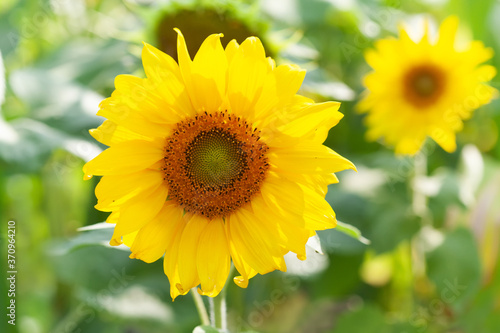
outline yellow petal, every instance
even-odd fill
[[[188,102],[187,94],[179,79],[175,75],[171,74],[166,81],[156,81],[152,79],[144,79],[129,75],[118,75],[115,79],[115,86],[116,88],[111,97],[101,103],[101,110],[97,113],[133,131],[143,131],[141,125],[152,127],[150,131],[160,132],[161,137],[170,130],[172,125],[178,122],[184,114],[180,106],[182,105],[180,97],[183,90]],[[175,101],[170,98],[166,98],[160,92],[160,87],[169,91],[175,88],[178,90],[175,95],[180,101]],[[147,136],[151,136],[153,132],[144,133],[138,132]],[[129,123],[137,120],[139,124]]]
[[[109,146],[118,143],[133,140],[141,140],[152,141],[149,137],[144,136],[132,131],[109,120],[105,120],[99,127],[95,129],[91,129],[89,132],[93,138],[102,143]]]
[[[262,198],[269,209],[283,220],[292,223],[300,228],[318,230],[322,230],[336,227],[336,221],[335,214],[332,208],[324,198],[324,194],[311,187],[311,185],[307,186],[297,181],[289,180],[285,177],[268,173],[265,183],[261,187]],[[258,210],[257,206],[254,210]]]
[[[162,100],[165,104],[162,111],[166,116],[170,118],[172,122],[177,122],[187,116],[194,116],[196,113],[190,100],[188,92],[184,84],[180,69],[177,63],[168,55],[145,42],[142,54],[143,64],[147,76],[150,81],[148,87],[149,90],[155,92]]]
[[[171,125],[165,124],[155,123],[143,116],[143,114],[126,103],[124,103],[121,97],[115,97],[116,95],[102,101],[100,104],[100,108],[96,115],[106,118],[116,124],[122,126],[130,131],[149,138],[160,137],[167,137],[171,132]]]
[[[177,80],[182,80],[182,79],[178,64],[176,62],[172,57],[151,45],[147,43],[143,43],[144,45],[141,58],[142,58],[143,66],[147,77],[158,82],[162,82],[168,80],[174,76]]]
[[[477,68],[476,73],[480,81],[484,81],[482,82],[488,81],[494,78],[497,73],[497,71],[495,67],[490,65],[484,65]]]
[[[298,259],[302,260],[306,260],[306,250],[305,246],[309,237],[310,231],[307,229],[301,228],[294,224],[288,221],[284,220],[279,220],[280,230],[283,235],[285,239],[286,248],[295,253]]]
[[[120,214],[119,210],[116,210],[111,213],[106,220],[106,223],[115,224],[117,224],[119,220]],[[121,244],[122,244],[122,242],[121,238],[117,237],[119,238],[111,238],[109,244],[112,246],[117,246]]]
[[[281,177],[273,173],[268,173],[264,182],[261,187],[262,198],[269,208],[282,218],[292,221],[300,226],[304,225],[303,215],[305,207],[303,189],[295,182],[291,181],[284,177]]]
[[[430,137],[437,143],[447,152],[449,153],[453,153],[456,149],[456,141],[455,134],[452,132],[438,128],[436,128],[430,132]]]
[[[424,142],[424,138],[420,138],[404,137],[398,141],[396,146],[395,149],[395,153],[398,155],[413,155],[417,153],[421,147]]]
[[[265,274],[277,269],[284,269],[279,265],[283,257],[281,248],[275,243],[280,239],[275,235],[266,234],[262,221],[258,220],[254,214],[244,209],[240,209],[231,215],[226,223],[226,230],[231,247],[242,256],[247,263],[260,274]]]
[[[343,114],[338,111],[340,104],[339,102],[327,102],[318,104],[312,103],[302,104],[300,109],[293,115],[294,119],[288,122],[279,129],[283,134],[304,139],[311,139],[316,142],[323,143],[327,136],[330,129],[336,125],[343,118]]]
[[[155,130],[159,125],[164,127],[163,132],[167,132],[174,125],[188,116],[195,116],[195,111],[190,100],[188,92],[181,77],[179,68],[176,74],[169,71],[165,72],[163,79],[158,77],[143,79],[128,75],[120,75],[116,77],[115,82],[116,89],[113,93],[111,98],[116,105],[123,105],[130,109],[130,114],[137,115],[148,121]]]
[[[183,231],[188,221],[186,216],[184,214],[179,222],[179,229],[176,234],[176,235],[172,237],[171,242],[166,244],[166,250],[163,264],[165,273],[169,279],[170,287],[170,294],[173,300],[178,296],[182,294],[186,294],[189,290],[189,289],[181,293],[177,287],[180,283],[179,272],[179,264],[178,260],[179,254],[179,247]]]
[[[119,218],[119,210],[115,210],[117,211],[113,211],[108,217],[107,216],[106,223],[115,224],[118,222]]]
[[[268,67],[269,71],[273,71],[276,67],[276,63],[274,59],[270,57],[267,57]]]
[[[154,262],[164,254],[168,245],[174,243],[174,238],[179,236],[179,231],[182,230],[184,226],[182,217],[183,211],[178,205],[170,201],[167,201],[159,213],[153,219],[140,229],[131,248],[132,253],[129,257],[140,259],[148,263]]]
[[[183,231],[179,248],[178,262],[179,268],[179,274],[180,282],[176,285],[181,294],[186,292],[200,283],[197,267],[197,255],[200,242],[200,237],[203,231],[209,222],[207,219],[196,214],[193,214]]]
[[[239,267],[241,268],[237,268],[238,272],[243,275],[235,276],[233,279],[234,283],[237,285],[241,288],[246,288],[248,287],[249,279],[253,277],[258,273],[254,270],[247,264],[243,262]],[[244,271],[247,273],[242,273],[240,272]],[[244,268],[241,267],[246,267]]]
[[[225,51],[229,66],[231,63],[233,58],[239,47],[239,45],[235,39],[232,39],[227,45],[225,49]]]
[[[92,160],[85,164],[83,168],[85,175],[84,179],[89,179],[94,175],[116,175],[133,173],[147,168],[163,158],[163,140],[148,141],[140,140],[132,140],[114,145],[104,151]]]
[[[253,199],[252,202],[252,206],[253,210],[265,224],[270,226],[277,225],[278,227],[278,231],[283,242],[286,252],[291,251],[297,254],[299,258],[303,260],[306,256],[305,245],[309,237],[310,232],[307,229],[300,227],[292,221],[277,214],[275,207],[269,207],[261,196]],[[291,196],[291,194],[287,192],[287,194]]]
[[[179,65],[183,79],[186,84],[187,85],[191,84],[192,66],[192,61],[188,51],[186,43],[183,35],[179,29],[176,28],[174,29],[177,33],[177,47],[178,59]]]
[[[315,175],[301,175],[301,177],[298,175],[294,175],[294,181],[305,186],[309,187],[315,191],[323,197],[325,196],[328,190],[328,184],[335,184],[339,182],[339,181],[335,174],[329,174],[321,175],[317,174]]]
[[[116,243],[120,243],[121,237],[140,229],[154,218],[162,208],[165,203],[168,193],[167,187],[161,183],[158,187],[143,195],[134,197],[127,201],[126,205],[120,206],[120,216],[112,237]]]
[[[374,69],[384,68],[387,64],[383,57],[380,56],[379,52],[373,49],[369,49],[365,52],[364,56],[367,63]]]
[[[176,29],[178,36],[178,52],[179,64],[184,81],[189,93],[193,105],[196,111],[200,111],[205,110],[210,112],[217,111],[221,105],[226,92],[227,58],[220,41],[221,34],[214,34],[207,37],[200,47],[193,61],[190,59],[184,39],[180,31]]]
[[[469,66],[473,67],[477,66],[493,57],[494,53],[493,49],[484,46],[483,42],[479,41],[472,41],[469,46],[469,49],[465,53],[463,57],[463,63]],[[485,81],[491,80],[494,77],[486,78],[483,80]]]
[[[114,208],[118,207],[127,200],[137,195],[141,195],[162,183],[163,183],[163,174],[161,171],[157,170],[146,169],[135,173],[124,175],[111,175],[103,176],[96,187],[95,191],[98,202],[95,208],[100,210],[107,211],[114,210]]]
[[[243,42],[235,52],[228,70],[228,89],[227,93],[232,110],[239,115],[246,117],[254,105],[261,92],[268,73],[268,63],[265,55],[265,51],[259,39],[255,37],[250,37]]]
[[[293,146],[285,147],[273,148],[269,155],[270,163],[278,168],[279,171],[285,173],[324,174],[333,173],[348,169],[355,170],[355,166],[348,160],[327,147],[314,142],[304,140]]]
[[[135,231],[131,233],[123,236],[123,244],[124,244],[129,247],[131,247],[134,242],[136,237],[138,233],[138,231]]]
[[[229,274],[230,266],[230,258],[227,239],[225,231],[224,223],[222,219],[215,219],[210,221],[203,231],[200,237],[197,253],[197,269],[201,284],[202,294],[212,297],[217,296],[224,286]]]
[[[264,125],[272,122],[274,118],[283,116],[281,112],[278,109],[290,102],[297,92],[301,85],[305,76],[305,70],[293,65],[281,65],[268,74],[260,96],[255,106],[255,120],[263,119],[257,122]]]
[[[242,275],[236,276],[233,280],[235,284],[242,288],[247,288],[248,284],[250,278],[254,277],[258,272],[252,268],[243,258],[240,252],[237,251],[232,241],[228,240],[228,245],[232,260],[233,263],[238,272]]]
[[[441,25],[439,29],[439,40],[437,44],[441,49],[446,50],[450,50],[454,49],[455,38],[458,28],[459,21],[458,17],[454,16],[450,16],[444,20]]]
[[[312,230],[323,230],[336,227],[337,223],[335,213],[329,203],[325,200],[324,196],[319,194],[319,193],[308,187],[301,185],[302,190],[304,194],[304,219],[305,221],[304,228]]]

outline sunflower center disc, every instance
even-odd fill
[[[422,73],[422,74],[416,77],[413,82],[413,87],[417,94],[418,94],[423,97],[427,97],[432,95],[436,89],[437,85],[435,78],[427,73]]]
[[[218,187],[230,185],[232,181],[242,170],[243,163],[245,159],[244,153],[241,147],[241,143],[236,140],[234,136],[218,128],[215,128],[208,132],[202,132],[191,142],[186,151],[186,163],[188,174],[198,183],[208,188]]]
[[[421,107],[428,106],[436,102],[441,95],[444,89],[444,76],[440,69],[432,66],[424,65],[411,69],[406,75],[404,81],[404,90],[406,99],[416,106]]]
[[[175,201],[187,211],[205,216],[210,219],[227,216],[249,202],[258,192],[269,168],[267,155],[268,149],[266,144],[260,141],[259,132],[244,120],[226,112],[218,112],[204,114],[183,121],[177,124],[171,136],[167,138],[166,143],[163,169],[164,173],[164,178],[169,190],[169,198]]]

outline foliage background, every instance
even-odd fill
[[[180,26],[189,41],[220,31],[241,41],[249,34],[260,36],[278,62],[295,62],[309,70],[301,92],[321,101],[333,99],[341,101],[345,118],[331,131],[326,144],[353,161],[360,171],[340,173],[340,183],[331,187],[327,197],[341,221],[357,227],[370,244],[338,230],[320,232],[324,256],[311,251],[308,261],[299,264],[290,257],[288,274],[277,272],[254,278],[245,291],[230,283],[228,293],[230,331],[370,333],[457,332],[500,333],[500,147],[498,140],[500,113],[498,100],[476,111],[458,137],[459,150],[449,155],[430,141],[415,159],[396,157],[379,143],[365,143],[362,117],[353,110],[362,90],[362,76],[369,71],[362,54],[378,38],[396,35],[398,22],[404,20],[416,28],[423,15],[438,23],[451,14],[460,16],[462,35],[481,40],[496,51],[492,63],[500,68],[500,2],[463,0],[358,1],[324,0],[234,1],[58,0],[3,0],[0,4],[0,48],[5,69],[5,85],[0,74],[0,174],[0,203],[2,275],[6,273],[7,221],[16,220],[17,302],[17,326],[7,325],[4,313],[8,300],[6,279],[0,283],[2,306],[1,332],[190,332],[199,322],[191,297],[181,297],[172,304],[168,293],[169,287],[160,262],[149,264],[130,259],[126,250],[107,247],[110,229],[80,231],[76,229],[102,221],[107,217],[93,208],[96,201],[93,191],[97,180],[83,182],[81,166],[103,148],[90,137],[87,129],[97,127],[102,120],[95,116],[100,101],[112,92],[114,76],[125,73],[143,75],[140,60],[141,40],[167,47],[175,35],[168,24]],[[421,168],[427,161],[428,175],[415,175],[414,163]],[[500,88],[498,76],[492,86]]]

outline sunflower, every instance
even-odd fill
[[[358,105],[360,111],[368,113],[365,120],[368,127],[367,136],[369,140],[383,139],[389,146],[394,146],[397,154],[415,154],[420,148],[427,137],[431,137],[448,153],[456,150],[456,133],[463,129],[463,120],[470,118],[473,111],[482,105],[489,103],[497,93],[495,89],[484,83],[495,77],[496,71],[493,66],[481,64],[493,56],[493,51],[489,48],[485,48],[481,41],[468,42],[462,50],[455,47],[455,42],[459,19],[453,16],[446,19],[439,28],[439,35],[435,42],[431,41],[426,23],[424,36],[418,41],[412,40],[404,29],[400,29],[400,39],[386,39],[377,41],[374,48],[365,53],[366,62],[375,70],[363,78],[367,90],[364,97]]]
[[[337,182],[334,172],[355,168],[352,163],[322,144],[331,128],[342,118],[338,102],[315,103],[310,99],[296,94],[305,76],[305,71],[294,65],[276,65],[272,58],[266,58],[260,39],[249,37],[240,45],[233,39],[224,50],[220,41],[221,34],[212,34],[204,41],[193,60],[189,56],[183,35],[178,29],[178,64],[169,56],[146,43],[141,54],[147,79],[121,74],[115,78],[115,92],[101,103],[98,115],[107,118],[99,128],[90,131],[94,138],[110,147],[84,166],[85,180],[97,175],[103,176],[96,188],[97,209],[110,212],[107,222],[116,224],[110,245],[124,244],[130,246],[131,256],[151,263],[164,256],[164,270],[169,280],[173,299],[199,285],[198,291],[203,295],[216,296],[225,284],[232,262],[240,275],[234,278],[235,284],[245,288],[251,277],[277,270],[286,271],[284,255],[292,250],[301,260],[305,259],[305,244],[315,231],[336,227],[335,213],[324,199],[328,184]]]

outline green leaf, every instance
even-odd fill
[[[358,240],[342,231],[336,228],[332,229],[322,230],[317,231],[317,235],[318,235],[321,241],[321,246],[325,253],[334,253],[338,254],[340,253],[349,255],[363,253],[366,249],[366,245],[358,241]]]
[[[197,326],[193,331],[193,333],[220,333],[220,331],[213,327],[205,325],[201,325],[203,326]]]
[[[437,288],[437,293],[445,304],[453,304],[457,305],[466,300],[476,292],[480,284],[481,274],[480,260],[476,244],[471,231],[465,228],[458,228],[448,234],[441,245],[427,255],[427,266],[429,278],[433,281]]]
[[[49,126],[76,136],[86,136],[87,129],[99,126],[103,121],[96,116],[96,107],[103,98],[101,95],[84,86],[77,82],[71,81],[68,77],[58,73],[55,68],[51,70],[33,67],[14,70],[9,77],[9,83],[15,95],[23,101],[30,108],[30,118],[35,119],[44,123]]]
[[[337,333],[372,333],[387,332],[389,328],[385,321],[384,315],[378,306],[369,304],[359,309],[352,312],[347,312],[343,314],[338,318],[338,322],[334,332]]]
[[[489,333],[500,332],[500,317],[492,315],[495,311],[499,311],[495,309],[500,289],[500,284],[495,281],[488,284],[488,287],[482,289],[475,297],[474,301],[467,307],[467,311],[460,315],[458,321],[460,322],[464,332],[474,332]],[[497,275],[500,280],[500,275]]]
[[[349,224],[338,221],[337,220],[337,224],[336,229],[339,231],[356,239],[362,243],[368,245],[370,244],[370,240],[362,236],[361,231],[357,228]]]
[[[356,252],[346,252],[343,245],[340,245],[337,250],[332,251],[327,254],[330,264],[322,274],[317,278],[302,282],[307,285],[306,289],[309,290],[314,299],[331,297],[343,299],[352,293],[355,293],[361,283],[359,273],[364,257],[364,251]],[[346,238],[353,239],[345,235]],[[353,240],[353,242],[360,243]]]
[[[75,237],[69,240],[58,242],[52,245],[51,249],[51,254],[56,255],[64,255],[77,249],[85,246],[98,245],[104,246],[108,246],[108,245],[113,233],[113,229],[114,225],[104,222],[77,229],[82,232]]]
[[[62,132],[56,127],[49,126],[42,122],[28,118],[21,118],[8,122],[3,121],[0,116],[0,160],[4,161],[12,165],[18,170],[33,172],[41,168],[55,149],[63,149],[87,161],[97,155],[101,150],[95,143],[86,141],[72,135]]]

